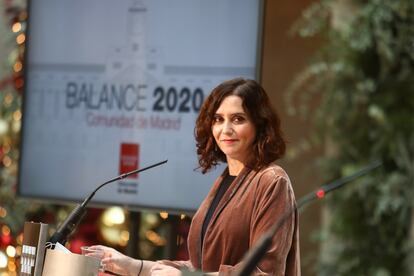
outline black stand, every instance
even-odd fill
[[[137,259],[138,258],[140,258],[139,247],[139,234],[141,214],[140,212],[132,211],[131,211],[129,215],[129,222],[130,220],[129,231],[130,235],[127,247],[127,255]]]

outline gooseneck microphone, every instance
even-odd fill
[[[123,179],[133,174],[136,174],[152,168],[164,164],[169,160],[164,160],[164,161],[154,164],[144,168],[131,171],[120,175],[116,177],[105,182],[97,187],[82,203],[77,205],[77,206],[70,214],[63,223],[59,226],[57,231],[52,235],[47,244],[52,247],[58,242],[63,245],[66,243],[67,239],[72,233],[76,227],[85,215],[87,210],[86,207],[89,202],[93,197],[97,191],[107,184]]]
[[[350,175],[322,186],[317,190],[306,195],[297,201],[297,205],[284,214],[261,238],[253,248],[247,252],[242,261],[240,268],[231,275],[238,276],[246,276],[251,275],[257,265],[272,244],[272,240],[277,231],[294,212],[316,199],[322,199],[327,193],[339,188],[361,176],[366,174],[382,165],[382,161],[376,161]]]

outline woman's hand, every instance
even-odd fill
[[[121,275],[128,276],[132,275],[136,276],[140,270],[141,262],[140,260],[137,260],[123,254],[112,248],[100,245],[95,245],[88,248],[95,250],[103,251],[104,255],[101,262],[107,272],[108,271]]]
[[[163,276],[161,275],[170,276],[180,276],[181,274],[180,270],[177,269],[171,266],[170,266],[157,263],[153,265],[150,271],[150,275],[153,276]]]

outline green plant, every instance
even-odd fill
[[[384,162],[382,167],[331,196],[326,205],[332,216],[328,234],[332,239],[329,248],[329,258],[322,260],[319,269],[320,275],[410,275],[409,257],[412,251],[410,232],[413,224],[412,211],[414,200],[414,0],[325,1],[321,0],[314,3],[306,9],[295,27],[295,32],[304,37],[318,35],[324,40],[324,45],[309,64],[292,83],[288,96],[291,114],[309,114],[309,99],[315,96],[320,100],[314,114],[320,135],[319,141],[333,143],[333,152],[320,160],[326,177],[335,178],[351,173],[360,167],[379,158]]]

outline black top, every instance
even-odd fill
[[[209,208],[205,218],[202,226],[201,239],[201,244],[203,244],[203,242],[206,230],[209,223],[213,214],[221,199],[227,190],[230,185],[234,180],[236,176],[227,175],[223,180]]]

